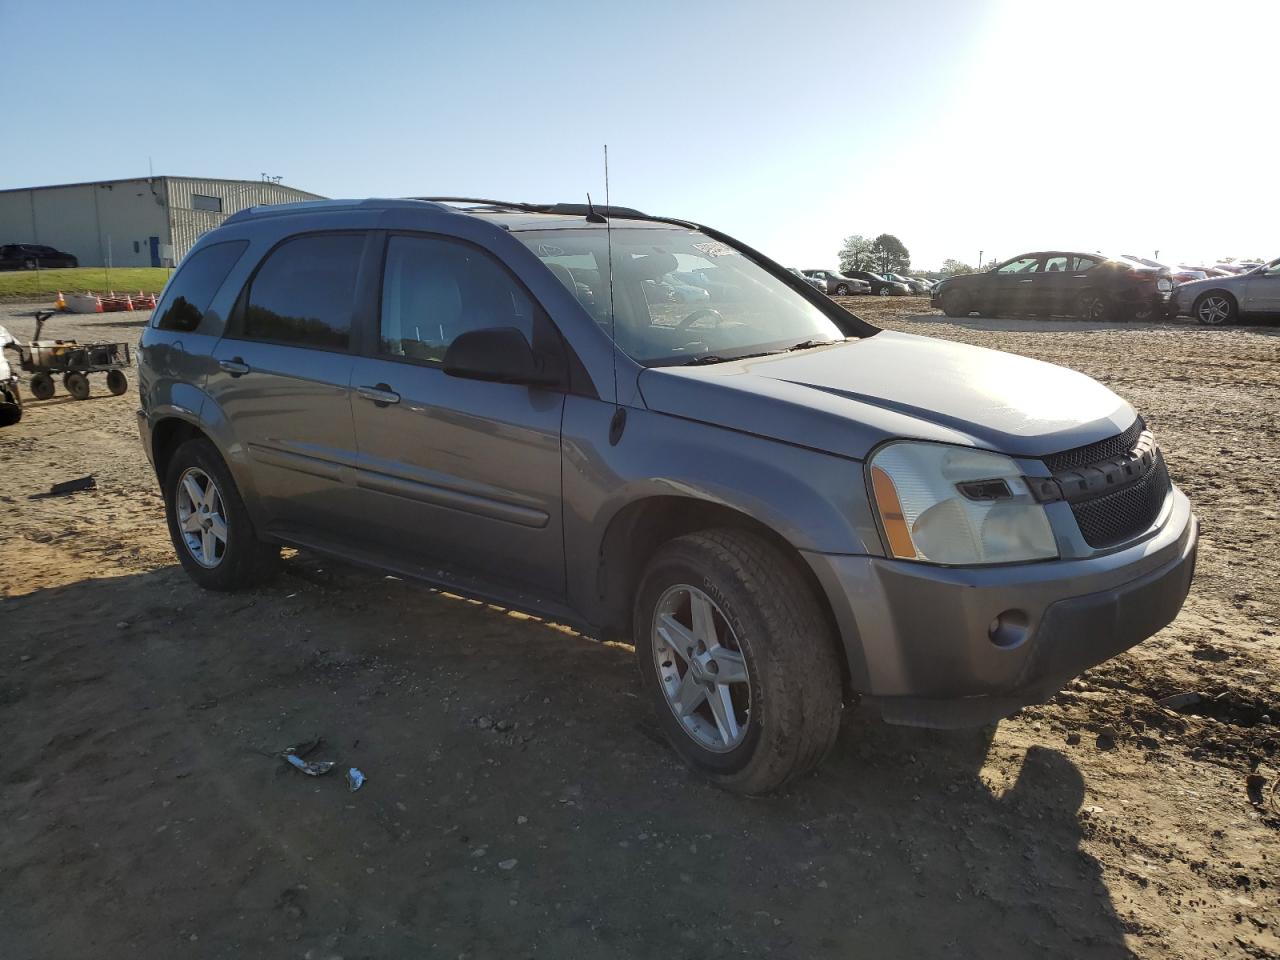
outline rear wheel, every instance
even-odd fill
[[[1218,291],[1212,291],[1202,295],[1196,300],[1192,311],[1199,323],[1214,326],[1229,324],[1235,322],[1238,312],[1236,301],[1228,294]]]
[[[1108,318],[1110,310],[1107,300],[1101,295],[1094,293],[1086,293],[1077,298],[1075,314],[1078,319],[1094,322],[1101,322]]]
[[[87,400],[90,395],[90,385],[86,375],[79,372],[73,372],[66,375],[64,379],[64,385],[68,393],[76,400]]]
[[[30,380],[29,385],[33,397],[38,400],[48,400],[54,396],[55,389],[54,382],[50,376],[46,373],[41,372],[33,375]]]
[[[121,370],[109,370],[106,376],[106,384],[111,394],[118,396],[124,394],[128,387],[128,381],[126,376]]]
[[[197,438],[183,443],[173,454],[166,468],[163,487],[169,531],[177,556],[185,571],[199,586],[212,590],[228,591],[250,586],[270,578],[278,564],[280,546],[259,539],[229,471],[215,447],[207,439]]]
[[[786,557],[764,539],[744,531],[723,529],[682,536],[662,547],[646,568],[636,598],[633,627],[642,682],[668,740],[686,762],[724,788],[744,794],[764,794],[815,768],[836,741],[842,707],[841,668],[832,631],[810,587]]]

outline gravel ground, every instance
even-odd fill
[[[1280,527],[1280,329],[942,319],[920,299],[849,301],[881,326],[1008,350],[1075,367],[1114,387],[1146,416],[1204,524],[1198,576],[1181,616],[1152,640],[1081,677],[1051,702],[983,731],[944,733],[886,727],[865,711],[849,710],[837,752],[820,772],[774,798],[746,801],[708,787],[677,763],[639,700],[631,649],[586,639],[561,628],[300,553],[276,583],[242,595],[208,595],[191,586],[172,559],[155,484],[135,439],[133,390],[115,399],[96,381],[92,400],[30,403],[21,425],[0,432],[0,802],[4,957],[696,957],[1279,957],[1277,766]],[[314,756],[361,768],[369,781],[350,794],[339,771],[314,781],[286,768],[269,754],[319,734],[325,741]],[[55,319],[45,335],[135,340],[143,318],[118,314]],[[51,482],[94,473],[97,489],[63,498],[28,500]],[[0,323],[29,336],[30,306],[1,304]],[[1190,690],[1202,699],[1179,712],[1159,708],[1154,699]]]

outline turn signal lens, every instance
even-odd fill
[[[873,466],[871,470],[875,499],[892,555],[900,558],[915,559],[917,555],[893,481],[884,470]]]

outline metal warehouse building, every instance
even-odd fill
[[[40,243],[74,254],[82,266],[168,266],[177,263],[201,234],[219,225],[229,215],[248,206],[324,199],[320,196],[273,182],[159,176],[143,178],[16,189],[0,191],[0,243]]]

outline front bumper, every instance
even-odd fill
[[[1107,554],[1083,559],[983,568],[946,568],[866,556],[805,554],[828,596],[845,645],[853,690],[879,705],[887,722],[941,728],[982,725],[1008,715],[1024,705],[1046,701],[1074,676],[1148,638],[1175,618],[1188,592],[1195,565],[1198,525],[1185,496],[1174,488],[1174,504],[1163,527],[1149,539]],[[994,643],[988,629],[998,617],[1011,615],[1022,627]]]

